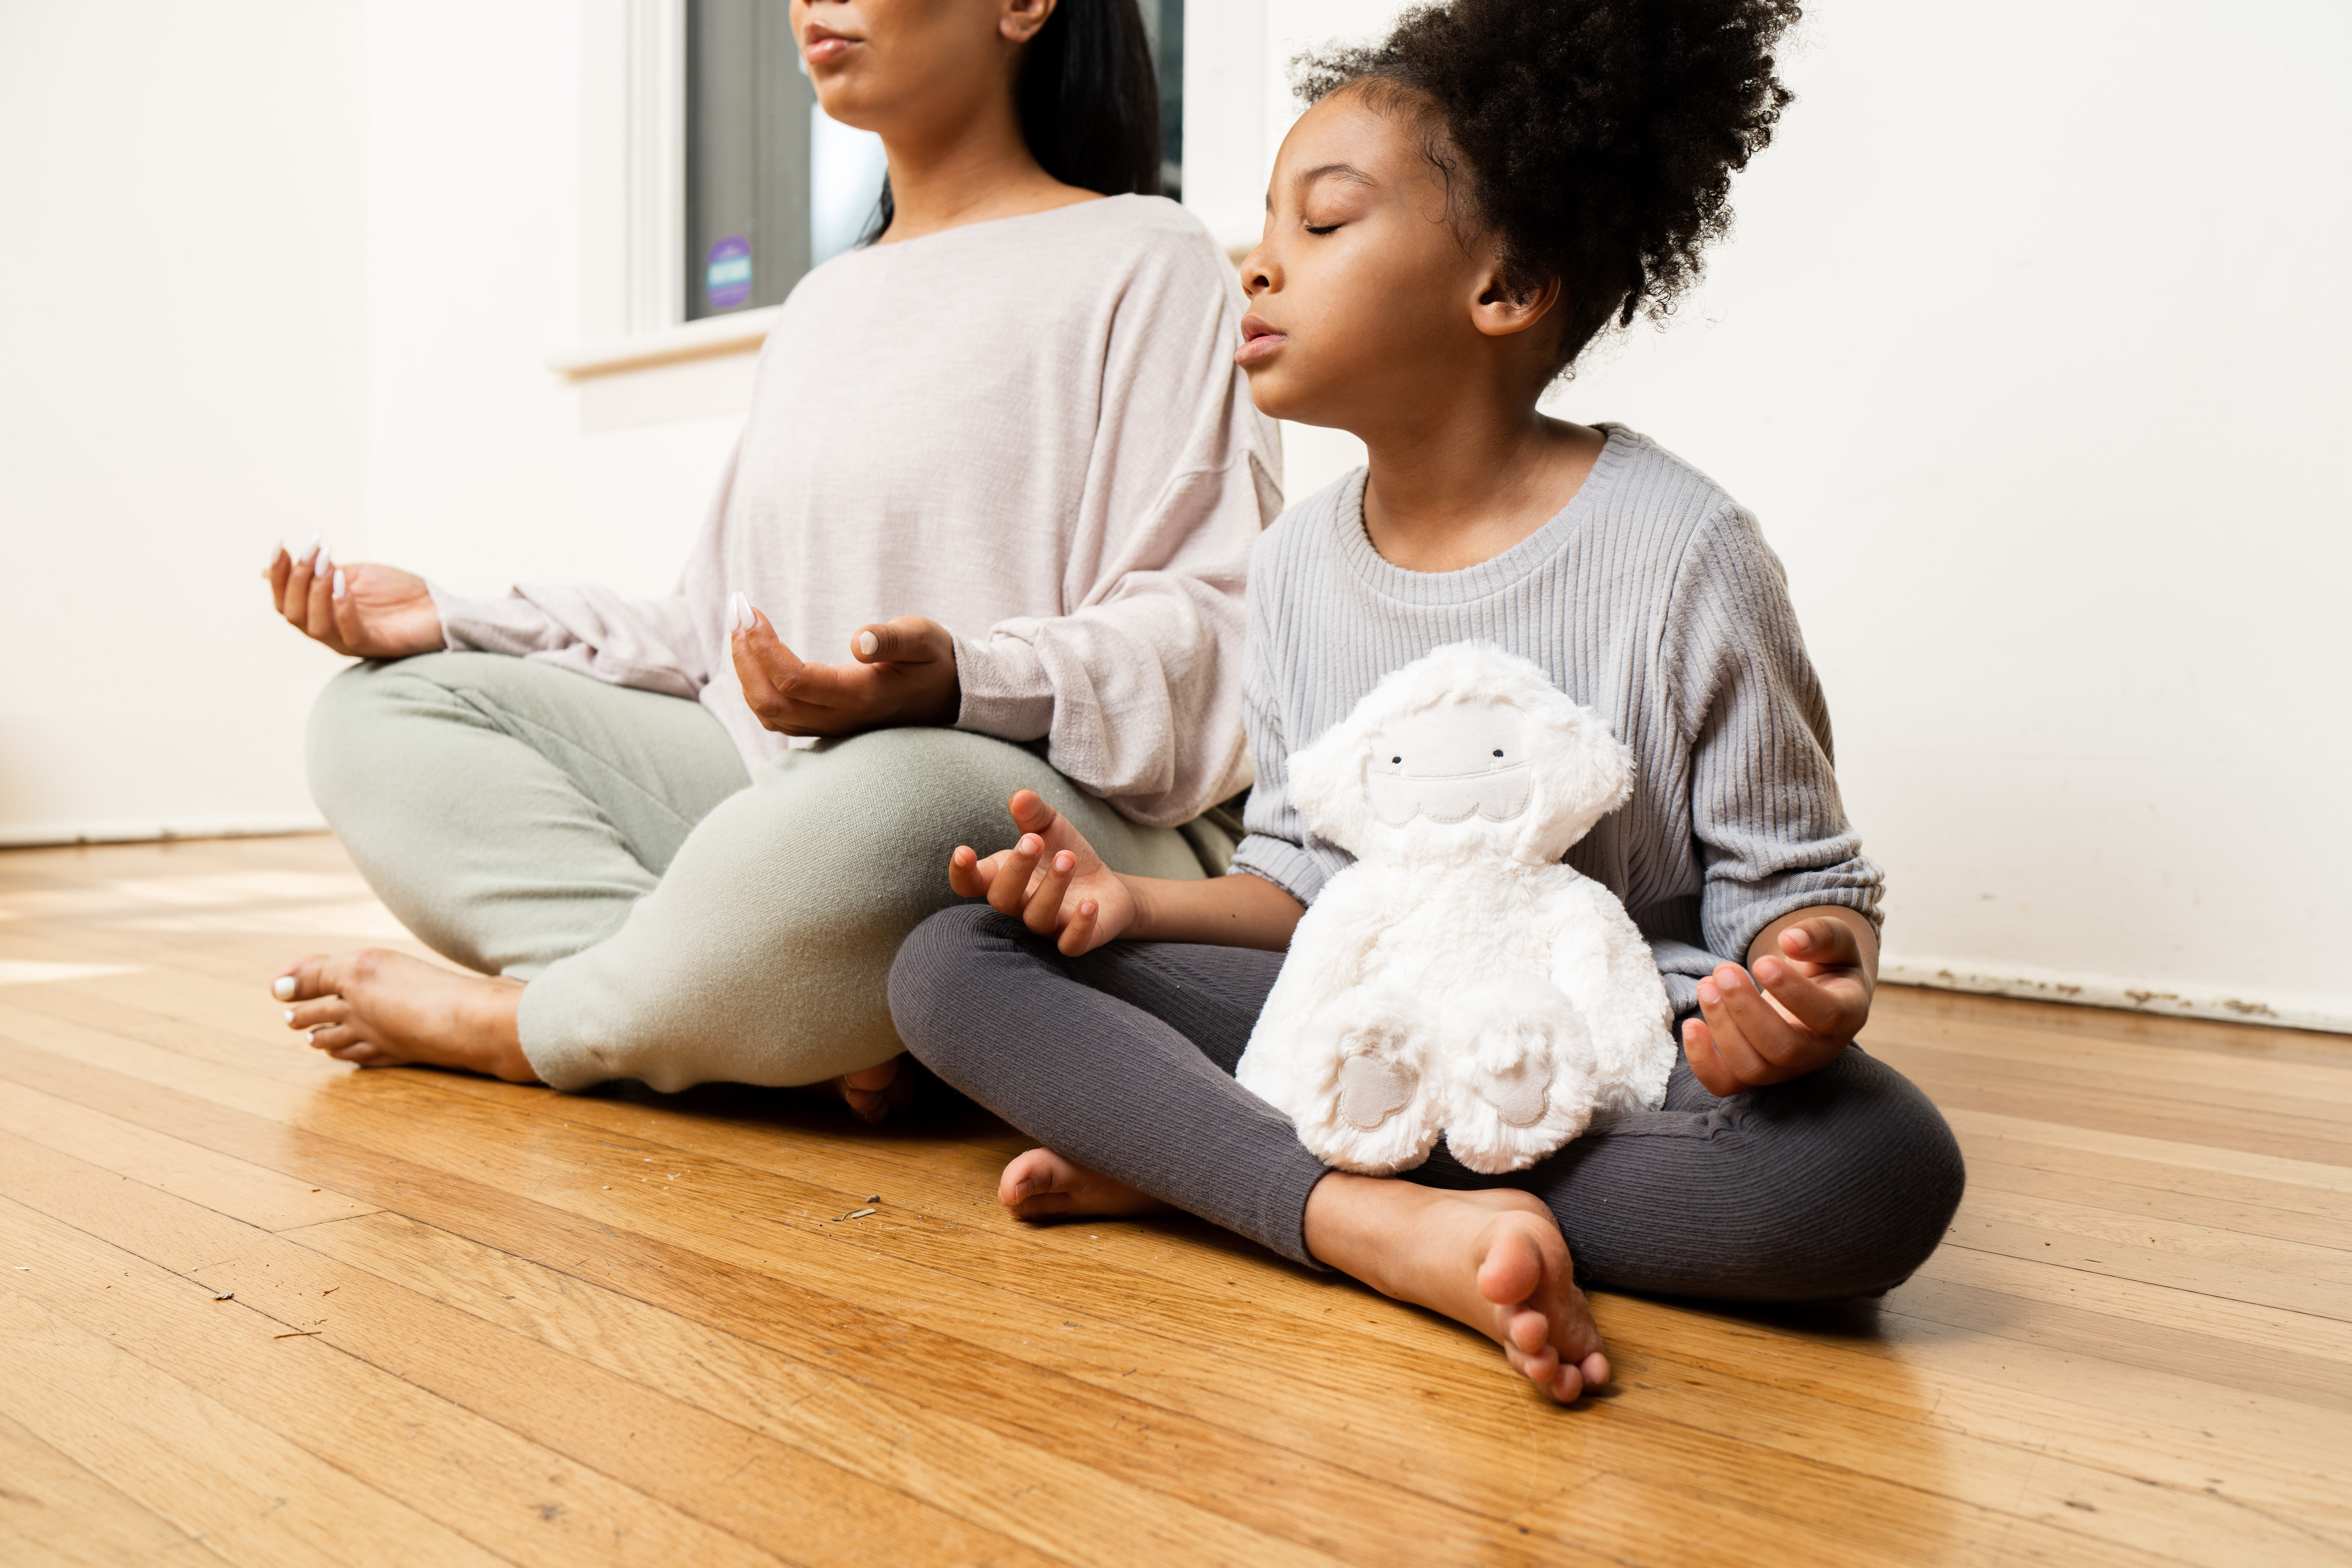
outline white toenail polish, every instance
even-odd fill
[[[283,1019],[288,1026],[292,1026],[296,1015],[292,1009],[287,1009],[283,1015]]]
[[[291,1000],[296,987],[296,980],[291,975],[281,977],[275,981],[272,987],[273,993],[279,1000]]]

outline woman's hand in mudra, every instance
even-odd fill
[[[853,663],[815,665],[803,660],[783,644],[766,617],[737,595],[733,601],[732,658],[748,705],[766,728],[788,735],[844,735],[888,727],[952,725],[960,711],[961,695],[951,634],[926,617],[906,616],[861,627],[852,637]]]
[[[446,645],[437,611],[423,578],[381,563],[335,564],[323,545],[312,545],[298,559],[280,545],[266,572],[276,608],[290,625],[341,655],[365,658],[392,658],[443,649]]]

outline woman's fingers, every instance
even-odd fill
[[[312,542],[301,554],[291,558],[287,574],[278,585],[278,606],[281,616],[298,629],[308,633],[308,614],[315,558],[322,547],[314,535]]]
[[[358,607],[356,597],[351,591],[348,574],[358,569],[339,567],[332,568],[329,580],[329,609],[335,638],[341,649],[363,656],[371,652],[364,620]]]
[[[1044,934],[1053,932],[1060,923],[1061,906],[1076,866],[1076,857],[1066,850],[1054,855],[1030,894],[1024,914],[1024,923],[1034,932]]]
[[[854,633],[850,643],[853,655],[860,663],[929,663],[952,655],[952,644],[942,627],[920,616],[902,616],[889,622],[867,624]]]
[[[331,595],[331,575],[334,569],[330,549],[321,544],[312,563],[303,624],[305,631],[315,639],[332,645],[335,641],[335,629]]]

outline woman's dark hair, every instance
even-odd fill
[[[1701,273],[1703,248],[1728,230],[1730,177],[1769,142],[1777,119],[1793,96],[1777,77],[1772,49],[1801,13],[1796,0],[1457,0],[1409,10],[1381,44],[1299,56],[1293,67],[1298,95],[1311,102],[1359,83],[1391,108],[1423,121],[1425,153],[1444,175],[1456,223],[1497,241],[1512,287],[1530,289],[1559,279],[1561,331],[1554,370],[1563,370],[1605,326],[1629,324],[1640,310],[1662,316]]]
[[[1024,50],[1015,88],[1018,118],[1029,150],[1048,174],[1064,183],[1107,195],[1159,193],[1161,164],[1160,94],[1138,0],[1062,0]],[[876,219],[865,239],[871,244],[890,224],[896,207],[886,175]]]

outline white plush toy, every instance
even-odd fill
[[[1286,959],[1237,1068],[1239,1082],[1294,1119],[1304,1144],[1335,1167],[1380,1175],[1421,1164],[1442,1131],[1461,1163],[1486,1174],[1525,1168],[1582,1132],[1595,1110],[1659,1107],[1675,1053],[1669,1001],[1647,945],[1614,894],[1561,862],[1569,847],[1631,796],[1632,758],[1598,715],[1562,694],[1536,664],[1486,644],[1444,646],[1385,678],[1346,718],[1290,759],[1290,799],[1314,831],[1358,858],[1330,880],[1297,928]]]

